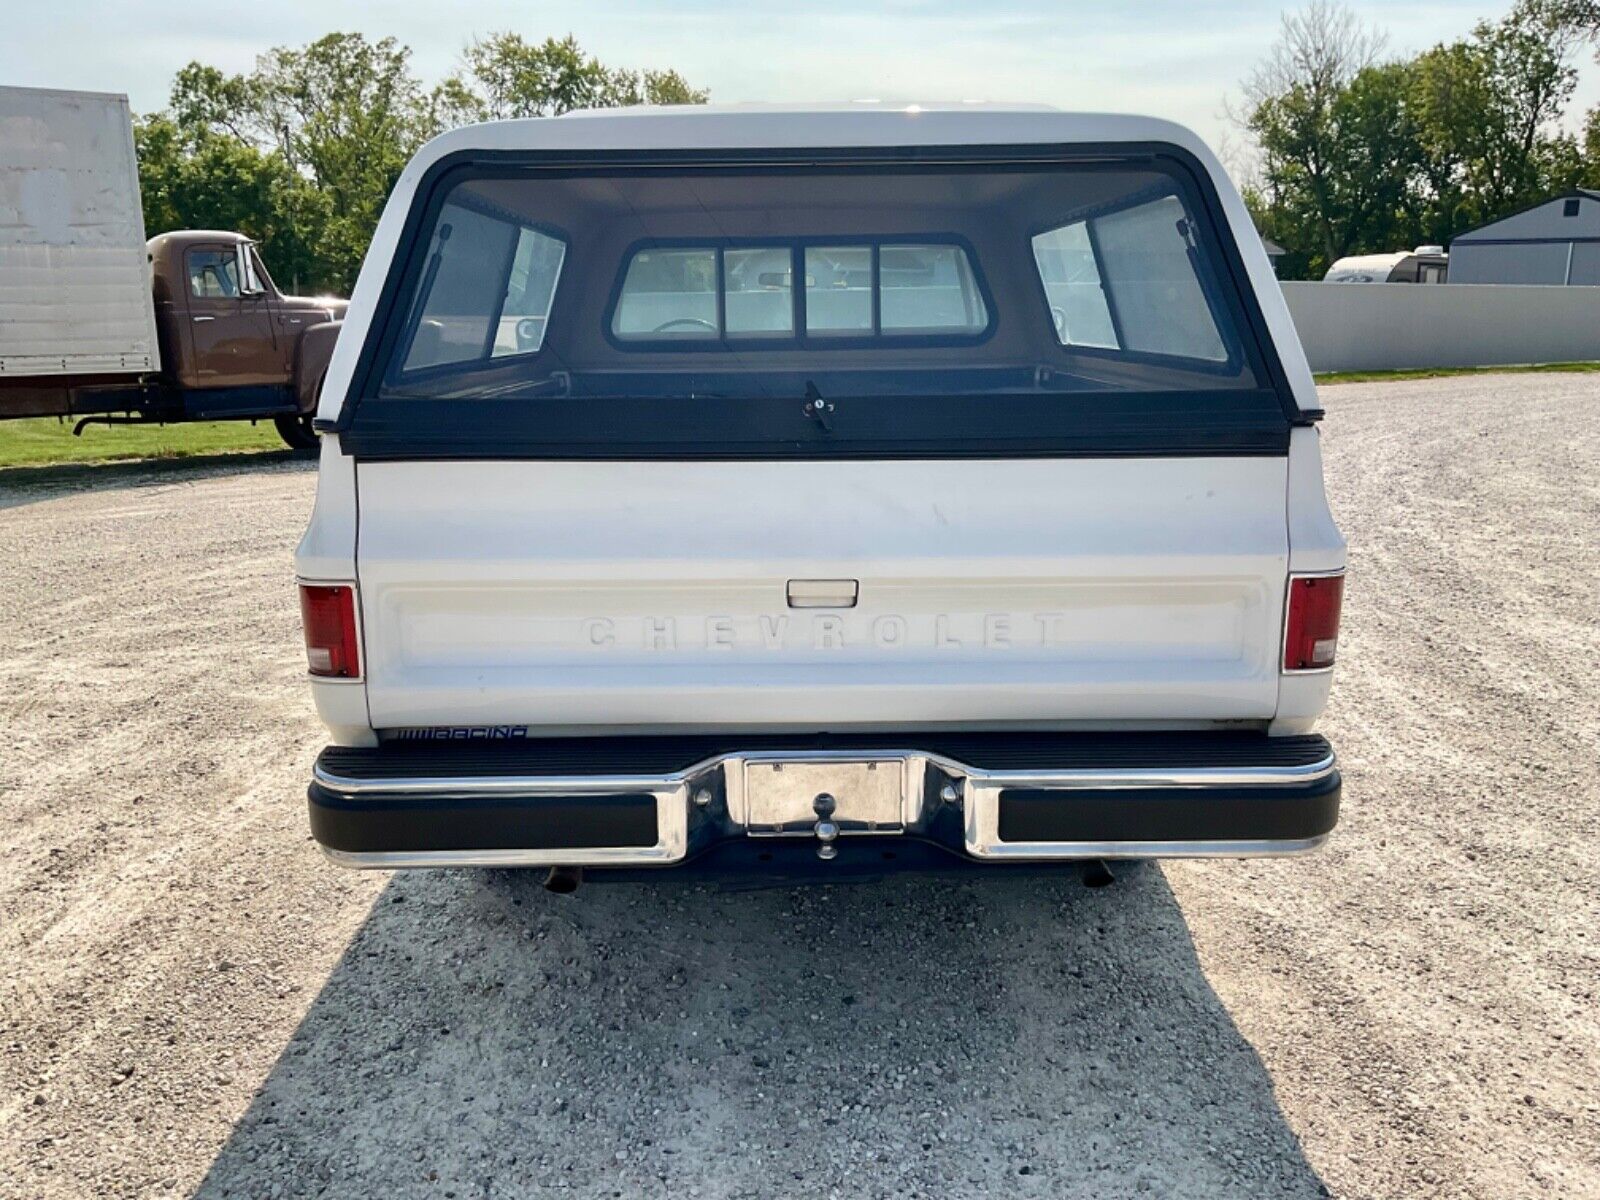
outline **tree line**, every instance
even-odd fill
[[[1448,243],[1451,236],[1575,187],[1600,187],[1600,108],[1576,132],[1563,125],[1578,80],[1574,59],[1600,32],[1600,0],[1519,0],[1502,20],[1479,22],[1467,37],[1407,57],[1388,55],[1384,37],[1337,3],[1321,0],[1284,18],[1279,42],[1243,85],[1244,106],[1234,114],[1257,151],[1242,180],[1246,200],[1263,234],[1286,248],[1279,273],[1288,278],[1319,278],[1333,261],[1346,255]]]
[[[417,147],[445,129],[480,120],[553,115],[580,108],[705,102],[707,95],[673,70],[631,70],[605,66],[570,37],[531,42],[512,32],[477,38],[466,49],[459,70],[431,89],[411,69],[409,49],[390,37],[373,41],[357,33],[332,33],[300,48],[278,47],[261,56],[252,72],[234,75],[193,61],[176,74],[166,109],[137,117],[134,129],[147,234],[185,228],[240,230],[260,242],[265,260],[281,287],[348,294],[390,190]]]
[[[1504,19],[1480,22],[1466,37],[1407,57],[1388,54],[1384,38],[1334,0],[1314,0],[1308,8],[1285,16],[1279,41],[1242,86],[1243,104],[1233,113],[1255,151],[1240,173],[1245,198],[1262,233],[1287,249],[1279,271],[1288,278],[1318,278],[1337,257],[1431,244],[1575,186],[1600,187],[1600,108],[1577,130],[1566,127],[1580,51],[1600,40],[1600,0],[1518,0]],[[649,103],[703,103],[708,95],[671,69],[632,70],[606,66],[569,37],[538,42],[503,32],[472,40],[453,75],[429,88],[412,71],[409,49],[392,39],[334,32],[303,47],[271,49],[246,73],[233,75],[195,61],[177,72],[166,108],[135,120],[146,229],[219,228],[241,230],[261,243],[266,261],[284,287],[349,293],[389,190],[416,148],[441,131],[471,121],[560,114],[573,109]]]

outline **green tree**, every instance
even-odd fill
[[[1550,20],[1580,42],[1586,42],[1596,50],[1596,59],[1600,62],[1600,0],[1548,0],[1547,14]],[[1577,185],[1593,188],[1600,187],[1600,106],[1587,113],[1581,138],[1575,141],[1578,156],[1575,180]]]
[[[284,285],[346,291],[352,286],[381,211],[402,169],[421,144],[443,130],[468,121],[554,114],[577,108],[647,103],[701,103],[706,98],[674,71],[611,69],[584,53],[572,37],[533,44],[512,33],[473,41],[462,69],[429,91],[411,70],[409,50],[390,37],[374,41],[356,33],[331,33],[301,48],[277,47],[260,56],[253,72],[234,76],[196,61],[176,73],[167,109],[138,119],[136,130],[147,229],[152,233],[178,228],[238,229],[261,242],[267,264]]]
[[[1302,13],[1285,16],[1282,35],[1271,56],[1246,84],[1245,126],[1255,139],[1262,155],[1255,205],[1264,233],[1294,252],[1286,273],[1319,275],[1332,261],[1379,237],[1393,236],[1408,223],[1407,183],[1414,165],[1415,143],[1405,108],[1406,77],[1404,65],[1377,63],[1383,39],[1360,25],[1346,9],[1318,2]]]
[[[1246,84],[1242,122],[1260,149],[1258,177],[1246,194],[1263,232],[1289,249],[1284,274],[1316,277],[1338,256],[1446,241],[1455,233],[1570,186],[1596,163],[1558,124],[1576,85],[1571,59],[1579,34],[1557,0],[1521,0],[1501,22],[1478,24],[1467,39],[1435,47],[1409,60],[1380,61],[1382,38],[1361,26],[1346,9],[1320,2],[1286,19],[1278,46]]]
[[[635,71],[609,68],[584,51],[572,35],[535,44],[509,31],[474,39],[464,54],[463,67],[440,88],[447,108],[486,120],[549,116],[583,108],[615,107],[642,104],[702,104],[708,92],[693,88],[678,72],[670,70]]]
[[[1600,188],[1600,106],[1589,111],[1585,123],[1582,138],[1577,185],[1590,188]]]
[[[621,107],[637,105],[697,105],[706,103],[709,94],[707,90],[694,88],[675,70],[647,70],[640,72],[619,69],[612,71],[602,95],[600,107]]]
[[[333,286],[337,281],[325,275],[317,258],[316,243],[327,213],[326,201],[280,154],[250,142],[233,127],[241,110],[215,103],[228,85],[238,80],[193,64],[179,73],[169,111],[136,119],[134,130],[146,230],[150,235],[183,228],[212,228],[243,232],[261,244],[264,257],[283,285]]]
[[[372,43],[360,34],[333,33],[301,49],[277,48],[262,56],[245,87],[250,100],[245,123],[258,139],[272,143],[294,170],[304,176],[325,201],[329,212],[318,236],[317,252],[326,272],[342,290],[352,285],[387,196],[413,153],[433,132],[427,96],[409,66],[410,51],[389,37]]]
[[[1414,61],[1411,100],[1422,148],[1428,195],[1427,237],[1442,241],[1464,227],[1487,221],[1570,184],[1577,158],[1576,144],[1555,128],[1575,89],[1576,73],[1571,64],[1574,37],[1538,0],[1518,4],[1500,24],[1480,23],[1467,40],[1427,50]]]

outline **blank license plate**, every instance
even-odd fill
[[[831,817],[843,833],[902,833],[906,764],[898,758],[854,762],[745,762],[744,779],[749,834],[759,836],[810,835],[820,818],[815,802],[820,794],[831,795],[835,802]]]

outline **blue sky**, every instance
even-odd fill
[[[372,37],[392,34],[412,47],[417,72],[430,82],[450,72],[472,34],[510,28],[533,38],[570,32],[607,63],[635,67],[673,65],[720,100],[976,99],[1037,101],[1069,108],[1144,112],[1181,120],[1215,143],[1228,135],[1222,101],[1275,38],[1282,0],[1225,0],[1219,3],[1143,0],[1093,5],[1060,0],[998,0],[965,4],[939,0],[893,0],[883,4],[752,0],[589,0],[564,3],[512,3],[501,0],[385,0],[344,6],[308,0],[199,5],[162,0],[67,0],[10,5],[0,43],[0,83],[126,92],[139,111],[162,105],[173,70],[194,58],[233,70],[248,69],[258,52],[277,44],[300,44],[333,29],[354,28]],[[1432,3],[1363,3],[1351,5],[1361,16],[1387,30],[1393,50],[1410,51],[1461,35],[1479,18],[1502,14],[1510,0],[1436,0]],[[1578,106],[1600,102],[1600,73],[1586,61]]]

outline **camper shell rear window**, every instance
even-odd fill
[[[873,159],[860,151],[786,159],[752,152],[709,163],[645,154],[589,164],[532,156],[440,163],[423,182],[339,422],[346,449],[379,457],[788,457],[1088,453],[1283,453],[1293,407],[1235,248],[1202,175],[1177,152],[1127,154],[1119,156],[943,151],[926,161]]]

